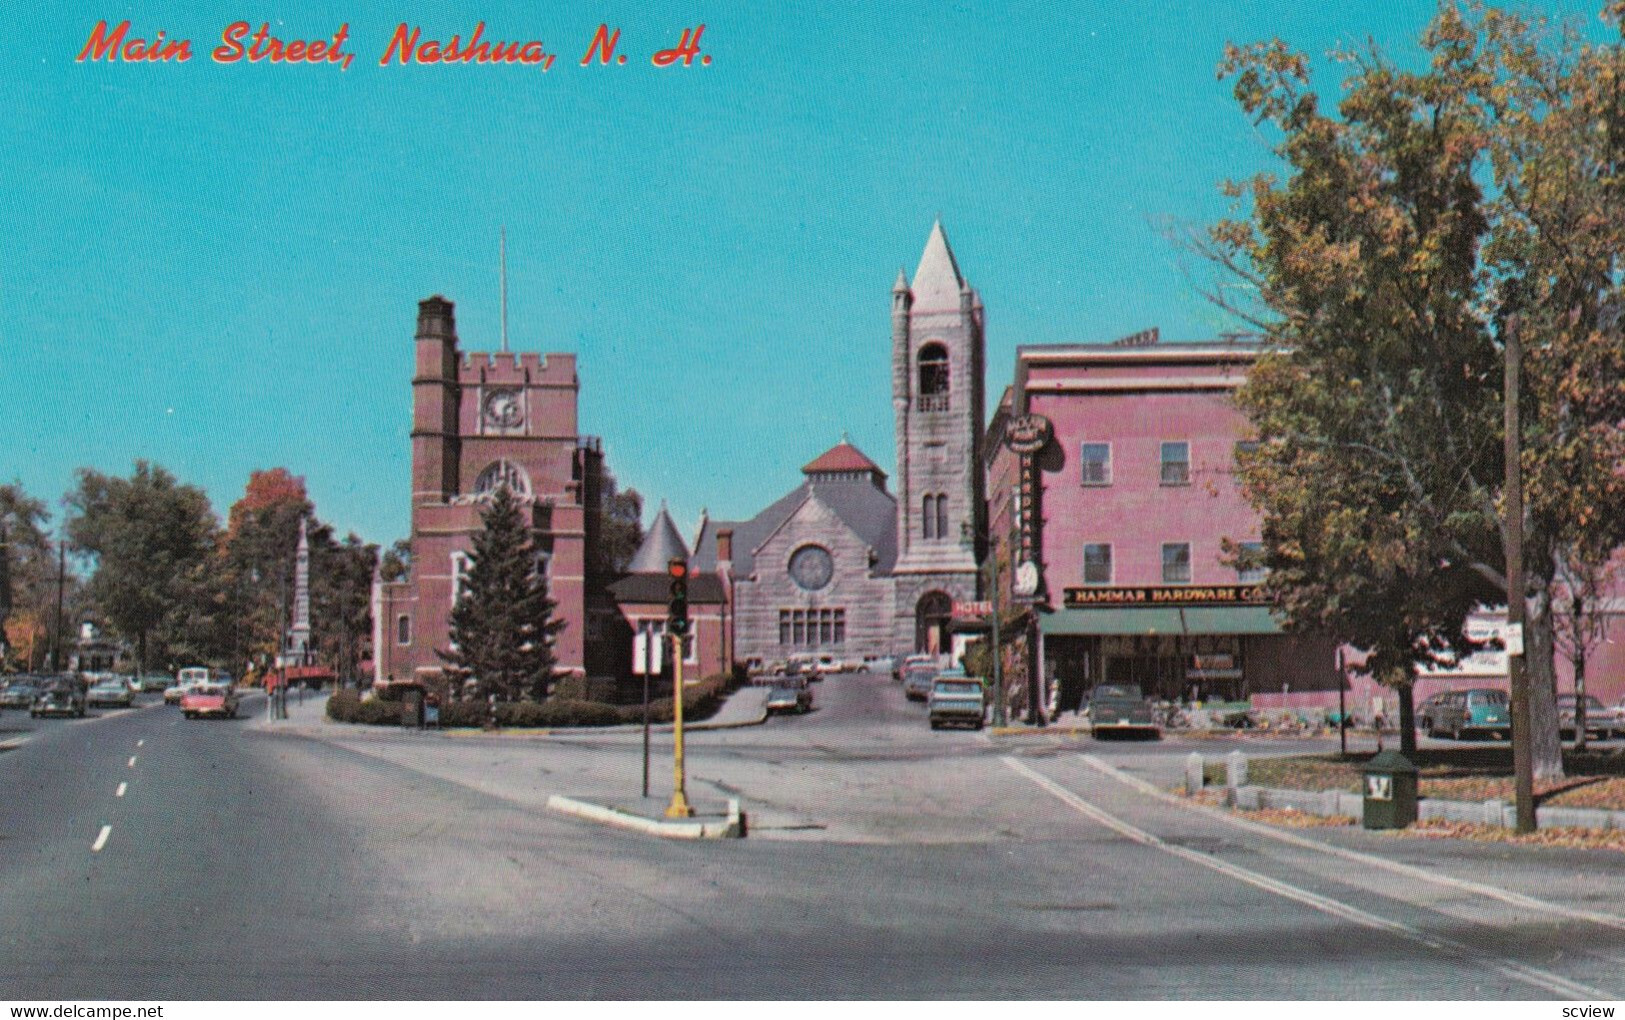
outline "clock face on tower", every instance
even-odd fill
[[[492,425],[504,428],[508,428],[518,425],[522,419],[522,411],[519,391],[510,389],[491,390],[485,395],[483,411],[486,422]]]

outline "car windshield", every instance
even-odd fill
[[[943,694],[966,695],[978,694],[981,690],[980,683],[972,681],[938,681],[934,688],[935,692]]]
[[[1137,686],[1127,685],[1102,685],[1095,688],[1093,697],[1099,699],[1113,698],[1118,699],[1141,699],[1141,693]]]

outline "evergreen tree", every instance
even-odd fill
[[[546,579],[538,568],[538,551],[518,500],[506,486],[499,486],[482,516],[483,530],[475,536],[464,588],[450,615],[451,649],[437,651],[455,676],[474,679],[478,698],[494,694],[499,701],[544,700],[555,674],[554,642],[565,621],[552,618],[556,603],[549,598]]]

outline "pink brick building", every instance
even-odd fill
[[[449,647],[449,612],[463,577],[483,506],[497,486],[506,485],[520,497],[535,533],[558,618],[566,622],[555,647],[562,674],[600,674],[604,643],[596,639],[607,623],[620,619],[607,595],[597,553],[602,501],[608,483],[599,439],[579,432],[577,417],[578,380],[574,354],[460,352],[452,302],[437,295],[419,303],[413,376],[411,574],[405,581],[374,586],[374,679],[401,681],[438,675],[442,664],[435,650]]]
[[[1236,453],[1249,441],[1248,423],[1230,399],[1259,350],[1246,341],[1164,345],[1152,331],[1121,344],[1020,347],[1011,401],[989,432],[1001,435],[1009,415],[1034,414],[1049,419],[1054,438],[1037,457],[1037,548],[1043,585],[1039,599],[1054,611],[1038,613],[1039,648],[1049,700],[1062,711],[1072,710],[1097,683],[1136,683],[1148,694],[1165,698],[1238,699],[1265,692],[1336,691],[1335,646],[1329,639],[1284,634],[1249,576],[1226,564],[1226,544],[1258,541],[1258,518],[1241,493],[1234,471]],[[991,484],[1009,485],[1014,453],[989,449]],[[1012,501],[994,494],[992,539],[1004,543]]]

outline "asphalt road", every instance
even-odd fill
[[[923,711],[886,678],[852,674],[816,684],[817,711],[748,728],[691,735],[691,794],[701,806],[738,796],[754,820],[750,839],[707,843],[664,841],[555,816],[541,807],[552,792],[637,801],[640,741],[632,732],[540,740],[344,731],[324,740],[270,733],[253,722],[182,721],[174,708],[144,707],[67,723],[0,715],[0,738],[29,737],[0,761],[0,993],[11,999],[260,998],[1616,998],[1625,992],[1625,859],[1614,853],[1426,840],[1344,830],[1267,830],[1162,799],[1143,784],[1165,785],[1196,741],[1150,744],[928,730]],[[656,739],[655,802],[669,794],[669,739]]]

